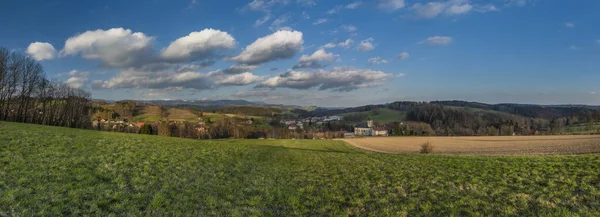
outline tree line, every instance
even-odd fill
[[[5,48],[0,48],[0,120],[27,123],[31,123],[58,126],[77,128],[88,128],[92,125],[89,115],[89,103],[90,94],[80,89],[72,88],[61,82],[54,82],[49,80],[46,76],[42,66],[36,61],[27,55],[20,52],[10,51]]]

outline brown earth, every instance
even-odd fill
[[[430,142],[434,147],[434,154],[441,154],[478,155],[549,155],[572,154],[583,154],[600,153],[600,136],[533,136],[479,137],[374,137],[350,139],[343,139],[341,140],[359,148],[377,152],[392,153],[419,153],[420,147],[423,143]]]

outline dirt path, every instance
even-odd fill
[[[354,146],[367,150],[386,153],[419,153],[420,145],[426,142],[430,142],[434,147],[434,153],[439,154],[489,155],[547,155],[570,154],[579,154],[600,153],[600,136],[508,136],[504,137],[376,137],[349,139],[341,139]]]

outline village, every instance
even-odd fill
[[[288,138],[280,135],[293,133],[291,138],[306,139],[351,138],[369,136],[389,136],[388,130],[383,126],[376,125],[371,119],[361,123],[348,125],[342,116],[323,116],[321,117],[312,117],[293,119],[287,119],[279,120],[279,129],[275,128],[266,130],[264,134],[260,134],[257,138]],[[189,135],[193,130],[194,137],[203,138],[209,134],[211,125],[215,123],[208,118],[199,117],[197,121],[185,120],[187,121],[178,121],[128,122],[127,119],[119,119],[109,120],[105,119],[95,120],[92,123],[92,129],[107,131],[131,133],[151,134],[160,135],[159,131],[162,125],[168,125],[163,130],[169,129],[169,136],[175,136],[182,131],[188,131]],[[260,124],[265,121],[246,117],[229,118],[228,124],[233,126],[233,128],[247,129]],[[344,127],[330,127],[333,125],[341,125]],[[235,134],[231,137],[237,137]],[[146,126],[147,130],[143,130]]]

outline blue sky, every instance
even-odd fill
[[[364,0],[360,1],[324,0],[264,0],[214,1],[203,0],[89,1],[56,1],[7,0],[0,9],[0,46],[24,52],[41,61],[49,78],[92,91],[93,98],[114,100],[127,99],[239,99],[298,105],[349,106],[405,100],[465,100],[492,103],[581,104],[600,104],[600,30],[597,23],[600,18],[600,2],[592,0],[569,1],[547,0]]]

